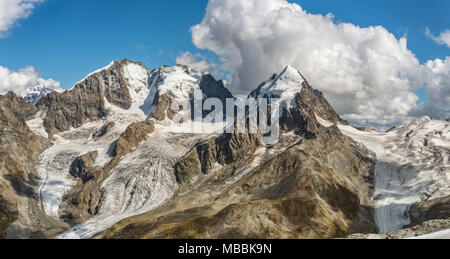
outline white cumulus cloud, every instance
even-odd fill
[[[427,74],[427,91],[430,102],[444,109],[450,110],[450,57],[448,57],[444,60],[438,59],[432,61],[428,61],[425,65],[425,69]]]
[[[29,91],[38,86],[44,86],[47,88],[55,90],[61,90],[60,83],[52,79],[45,79],[41,78],[36,68],[32,67],[28,67],[15,71],[2,66],[0,66],[0,93],[1,95],[5,94],[10,91],[15,92],[18,96],[23,96],[30,92]]]
[[[427,78],[424,74],[430,74],[428,64],[426,69],[408,48],[406,38],[398,39],[382,26],[360,27],[350,23],[337,23],[332,15],[310,14],[299,5],[283,0],[210,0],[204,17],[201,23],[191,28],[193,42],[198,48],[210,50],[218,55],[224,65],[232,74],[231,89],[236,93],[244,93],[253,89],[261,82],[265,80],[275,72],[280,72],[285,65],[291,65],[299,69],[312,86],[322,91],[336,109],[344,118],[360,124],[391,125],[400,123],[407,117],[411,110],[417,108],[418,97],[413,91],[422,88]]]
[[[439,36],[436,36],[432,34],[429,28],[426,28],[426,32],[425,33],[427,37],[428,37],[437,43],[441,45],[445,45],[449,47],[450,49],[450,30],[448,30],[448,29],[442,32],[441,32]]]
[[[31,14],[33,9],[35,8],[36,4],[43,2],[45,0],[0,0],[0,37],[5,36],[10,28],[15,24],[17,20],[26,18]]]

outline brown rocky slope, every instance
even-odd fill
[[[4,231],[19,218],[19,200],[23,197],[29,197],[32,201],[35,191],[36,174],[34,166],[41,152],[50,146],[50,142],[44,138],[36,136],[28,127],[25,121],[36,112],[35,108],[29,105],[21,98],[11,92],[3,96],[0,96],[0,237],[4,236]]]

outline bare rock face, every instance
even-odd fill
[[[31,116],[36,112],[35,108],[29,105],[21,98],[10,92],[4,96],[0,96],[0,145],[7,154],[25,169],[29,173],[33,171],[35,162],[43,150],[50,146],[50,142],[44,138],[36,136],[28,127],[25,120]]]
[[[36,179],[34,166],[40,154],[51,145],[49,141],[32,133],[25,121],[36,112],[35,108],[29,105],[21,98],[10,92],[6,95],[0,97],[0,238],[3,234],[5,229],[19,217],[18,204],[19,196],[33,196]]]
[[[411,208],[409,213],[410,213],[411,220],[412,222],[410,226],[418,225],[430,220],[439,219],[450,219],[450,197],[445,197],[443,198],[425,201],[418,203],[414,204]]]
[[[2,123],[0,127],[6,127],[8,124],[13,122],[12,118],[9,115],[8,118],[10,120],[6,120],[7,112],[12,114],[19,119],[25,119],[29,118],[37,112],[37,109],[33,106],[27,104],[23,98],[19,97],[12,92],[10,92],[0,98],[0,105],[2,105],[2,114],[6,117],[2,117]]]
[[[177,181],[181,184],[192,184],[199,175],[208,175],[216,163],[223,166],[231,164],[250,154],[253,154],[261,144],[261,134],[249,134],[247,126],[247,133],[238,133],[226,134],[203,141],[199,143],[184,157],[176,163],[176,171]]]
[[[155,104],[154,102],[155,107],[156,107],[154,111],[152,112],[151,117],[159,121],[163,121],[168,117],[169,119],[173,119],[176,114],[171,108],[172,107],[173,99],[167,94],[166,94],[159,96],[159,93],[156,99],[155,97]]]
[[[314,111],[314,113],[329,122],[338,123],[344,125],[349,125],[349,123],[341,118],[335,111],[328,101],[324,97],[323,93],[318,90],[311,87],[306,80],[303,85],[303,89],[300,95],[299,102],[303,104],[300,106],[307,107],[311,107]]]
[[[79,157],[75,159],[70,168],[70,173],[73,177],[77,178],[82,179],[82,180],[84,184],[90,180],[94,178],[94,176],[92,173],[93,169],[94,171],[93,165],[98,155],[98,151],[95,151]]]
[[[285,109],[280,119],[280,124],[281,130],[286,131],[284,132],[295,130],[302,132],[307,136],[314,136],[315,132],[317,132],[319,125],[316,116],[318,116],[330,122],[348,125],[348,122],[340,118],[340,116],[336,113],[332,107],[323,96],[323,94],[319,91],[314,89],[305,81],[302,85],[302,90],[297,94],[295,102],[296,102],[296,106],[290,110]]]
[[[105,96],[109,103],[113,104],[120,107],[124,109],[129,109],[131,106],[132,99],[130,95],[129,88],[129,83],[123,74],[123,66],[129,63],[135,63],[125,59],[121,59],[123,60],[114,63],[109,69],[101,71],[100,75],[105,89]],[[140,62],[139,65],[143,66]]]
[[[209,74],[205,74],[202,78],[200,82],[200,88],[203,92],[204,94],[210,98],[216,98],[221,100],[224,105],[226,101],[226,99],[233,99],[234,97],[231,93],[225,86],[222,80],[218,81],[215,80],[214,77]]]
[[[117,142],[114,152],[115,158],[121,158],[127,154],[133,149],[137,147],[142,141],[146,140],[148,135],[154,131],[155,127],[153,122],[149,121],[144,121],[142,122],[132,123],[121,136]]]
[[[94,121],[104,117],[109,113],[105,107],[105,99],[110,103],[124,109],[130,109],[132,100],[129,90],[129,81],[125,78],[123,70],[125,65],[135,62],[124,59],[118,62],[114,62],[108,67],[100,71],[90,75],[72,89],[61,93],[53,93],[41,98],[35,106],[47,112],[44,122],[47,132],[51,135],[68,130],[71,128],[77,128],[90,121]],[[142,66],[142,64],[136,63]]]
[[[176,164],[176,174],[178,183],[183,184],[190,184],[195,181],[198,176],[203,174],[207,174],[212,167],[214,162],[216,161],[217,153],[215,143],[217,139],[213,138],[212,139],[199,143]]]
[[[71,128],[77,128],[92,120],[97,120],[106,116],[107,112],[104,102],[105,93],[100,80],[97,75],[93,75],[81,83],[77,84],[73,89],[62,93],[52,93],[40,99],[36,105],[39,108],[47,111],[44,121],[44,125],[50,136],[56,133],[68,130]]]

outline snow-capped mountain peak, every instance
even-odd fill
[[[303,90],[303,85],[306,81],[299,71],[291,66],[286,66],[279,75],[275,74],[268,80],[264,82],[254,91],[249,96],[257,99],[262,98],[269,98],[273,103],[273,99],[277,100],[273,104],[289,109],[295,106],[295,102],[296,96]]]
[[[53,83],[55,84],[50,83],[49,85],[48,81],[40,80],[38,80],[38,85],[33,88],[30,89],[25,93],[22,96],[25,100],[27,103],[32,104],[36,103],[40,98],[49,94],[55,92],[59,93],[64,91],[59,85],[59,83]]]
[[[194,90],[199,89],[199,83],[204,74],[194,71],[190,69],[186,66],[162,66],[151,81],[151,85],[157,88],[160,96],[161,95],[167,94],[176,99],[188,99],[193,91]]]

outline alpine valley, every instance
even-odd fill
[[[408,238],[413,237],[450,238],[450,123],[425,117],[409,121],[386,132],[354,127],[337,114],[321,92],[313,88],[297,69],[288,66],[254,89],[249,97],[269,99],[270,106],[280,107],[279,138],[276,143],[266,144],[262,133],[254,134],[247,127],[244,133],[225,133],[224,128],[236,126],[242,118],[245,122],[252,114],[246,112],[246,118],[233,117],[227,125],[215,122],[205,123],[188,119],[177,123],[172,119],[179,114],[171,109],[175,102],[193,103],[194,93],[201,91],[204,98],[214,98],[223,102],[234,97],[222,81],[217,81],[208,73],[200,73],[186,66],[163,66],[152,71],[140,63],[122,59],[88,75],[69,90],[51,89],[41,85],[22,97],[11,92],[0,97],[0,238],[17,239],[41,238],[76,239],[105,238],[109,239],[236,238],[288,239],[319,238]],[[204,129],[202,134],[189,133],[184,129],[195,124]]]

